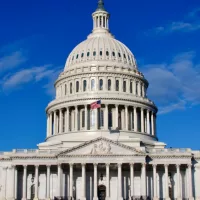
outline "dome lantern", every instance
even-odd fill
[[[103,30],[101,29],[108,30],[109,28],[109,20],[110,14],[106,11],[104,6],[104,2],[103,0],[99,0],[98,2],[98,6],[96,10],[93,14],[93,30]]]

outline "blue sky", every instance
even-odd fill
[[[36,148],[36,144],[44,141],[46,134],[46,120],[45,109],[47,105],[54,97],[53,83],[58,75],[63,69],[67,56],[78,43],[85,39],[92,29],[92,21],[91,14],[96,8],[97,0],[78,1],[62,0],[57,1],[51,0],[0,0],[0,24],[1,28],[0,35],[0,104],[1,108],[0,117],[0,130],[1,140],[0,151],[5,151],[17,148]],[[139,68],[150,82],[148,96],[157,104],[159,111],[157,122],[159,140],[167,143],[169,147],[174,147],[200,149],[200,119],[199,115],[200,107],[200,6],[199,0],[161,0],[142,1],[126,0],[105,0],[105,7],[111,13],[110,28],[115,37],[127,45],[133,52],[137,60]]]

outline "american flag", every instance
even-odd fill
[[[101,100],[99,100],[90,104],[90,108],[93,109],[101,108]]]

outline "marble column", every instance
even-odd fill
[[[73,163],[70,163],[70,198],[73,199]]]
[[[69,132],[69,109],[70,108],[66,107],[65,118],[65,133]]]
[[[193,190],[192,175],[192,165],[190,164],[188,164],[188,170],[187,168],[188,172],[188,185],[189,187],[188,188],[189,200],[193,200],[194,198],[193,194]]]
[[[169,196],[169,191],[168,178],[168,166],[169,165],[165,164],[165,198],[166,200],[170,199]]]
[[[106,200],[109,200],[110,196],[110,164],[108,163],[106,163]]]
[[[50,130],[49,126],[50,128],[49,124],[50,126],[50,117],[48,113],[47,114],[47,125],[46,132],[47,130],[46,134],[48,138],[49,136],[50,132],[49,128]]]
[[[144,133],[144,111],[142,107],[141,110],[141,132]]]
[[[97,168],[98,164],[96,163],[94,163],[94,195],[93,200],[98,200],[97,187],[98,187],[97,184]]]
[[[138,122],[137,117],[137,109],[138,108],[134,107],[134,131],[137,132],[138,132],[138,125],[137,120]]]
[[[4,188],[3,187],[0,189],[4,189],[2,191],[2,199],[5,200],[6,200],[6,196],[7,192],[6,193],[7,189],[7,169],[8,167],[3,166],[3,168],[2,181]]]
[[[53,133],[55,136],[57,134],[56,129],[57,131],[57,115],[55,110],[54,112],[54,124],[53,128],[54,126]]]
[[[52,120],[53,116],[52,118],[52,113],[50,113],[50,117],[49,130],[49,137],[53,135],[52,131],[52,127],[53,121]]]
[[[85,200],[86,200],[86,164],[84,163],[82,163],[82,198],[80,199]]]
[[[88,130],[88,109],[86,104],[85,107],[85,130]]]
[[[47,184],[46,182],[47,187],[45,188],[47,188],[46,193],[46,200],[50,200],[50,170],[51,166],[49,165],[47,165],[47,177],[46,175]]]
[[[60,163],[59,163],[57,167],[57,176],[58,180],[57,189],[57,195],[60,196],[61,196],[61,177],[62,167]]]
[[[115,110],[116,114],[116,118],[115,121],[116,129],[119,127],[118,120],[119,122],[118,117],[119,119],[118,115],[119,109],[118,111],[119,105],[116,104],[115,106],[116,108],[116,112]]]
[[[105,104],[105,130],[108,130],[108,106],[109,105]]]
[[[122,195],[122,164],[120,163],[118,163],[118,200],[123,200]]]
[[[25,164],[23,167],[23,196],[22,200],[26,200],[27,198],[27,167]]]
[[[131,163],[130,166],[130,185],[131,189],[130,187],[131,194],[131,197],[135,196],[134,195],[134,163]]]
[[[75,106],[75,131],[78,131],[78,126],[79,122],[78,117],[78,106]]]
[[[176,179],[177,185],[177,189],[176,187],[177,191],[177,199],[183,199],[181,198],[180,189],[180,165],[178,164],[176,165],[177,175],[177,181]]]
[[[142,189],[141,194],[142,192],[141,197],[142,195],[145,199],[146,197],[146,189],[147,191],[146,187],[147,189],[146,182],[146,163],[142,163],[141,174]]]
[[[155,164],[153,164],[153,200],[158,200],[157,193],[157,165]]]
[[[62,109],[60,109],[59,114],[59,132],[60,134],[63,133],[63,114]]]
[[[16,165],[15,170],[15,198],[13,199],[17,199],[18,189],[18,169]]]
[[[38,192],[39,178],[39,165],[35,165],[35,195],[34,200],[38,200]]]
[[[10,200],[14,200],[15,194],[15,166],[13,165],[9,167],[8,170],[8,178],[9,188],[6,189],[9,190],[5,192],[9,192],[7,194],[7,199]]]
[[[154,129],[154,114],[152,110],[151,115],[151,127],[152,131],[151,129],[151,133],[154,137],[155,134]]]
[[[128,130],[128,107],[129,106],[125,105],[125,129]]]
[[[150,114],[148,109],[147,112],[147,134],[150,134]]]

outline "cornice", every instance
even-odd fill
[[[80,101],[82,106],[83,104],[83,102],[86,101],[92,101],[99,100],[99,98],[97,97],[95,98],[84,98],[69,100],[65,99],[53,101],[50,103],[46,109],[46,113],[47,112],[53,107],[60,106],[60,108],[63,108],[64,105],[62,104],[66,104],[70,103],[72,107],[73,106],[79,103]],[[144,101],[134,99],[134,100],[119,98],[115,97],[117,98],[101,98],[101,100],[112,101],[112,103],[109,104],[114,104],[113,101],[115,100],[118,101],[126,101],[126,102],[142,104],[148,107],[149,108],[151,108],[153,112],[157,113],[158,109],[157,108],[155,105],[149,102],[149,103]],[[139,107],[143,106],[141,105],[139,106],[137,107]],[[98,94],[98,96],[102,96],[100,95]],[[130,104],[129,106],[131,106]]]

